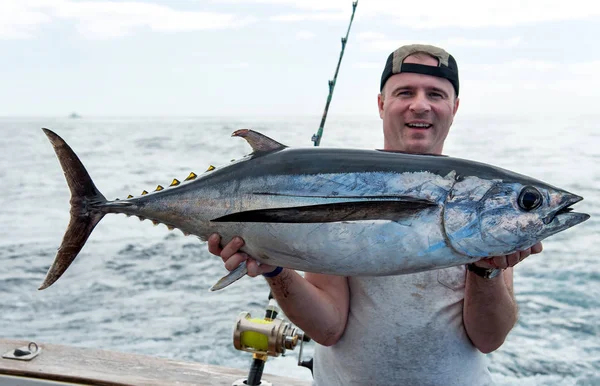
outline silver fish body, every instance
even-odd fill
[[[583,198],[537,180],[489,165],[445,156],[419,155],[373,150],[327,149],[322,148],[298,149],[288,148],[256,132],[243,130],[233,134],[247,139],[255,151],[240,161],[209,171],[189,181],[127,200],[107,201],[95,187],[84,167],[63,140],[49,130],[45,130],[56,150],[72,192],[71,221],[59,252],[42,288],[49,286],[63,273],[76,256],[96,224],[106,213],[123,213],[165,224],[206,240],[211,233],[219,232],[225,243],[237,234],[246,240],[242,250],[263,263],[305,271],[347,276],[360,275],[374,276],[404,274],[465,264],[490,256],[502,255],[527,248],[547,237],[587,220],[589,215],[571,212],[570,206]],[[244,275],[245,270],[240,270],[219,289]]]

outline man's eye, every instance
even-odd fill
[[[409,96],[413,94],[411,92],[407,90],[402,90],[404,91],[398,91],[397,94],[399,96]]]
[[[435,99],[443,99],[444,96],[441,94],[436,92],[432,92],[431,94],[430,92],[430,97],[434,98]]]

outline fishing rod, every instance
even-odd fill
[[[353,10],[348,27],[347,31],[346,36],[341,38],[342,47],[333,80],[328,81],[329,88],[329,92],[326,103],[325,108],[321,121],[320,126],[317,133],[313,135],[311,139],[313,142],[315,147],[319,146],[322,138],[325,122],[335,86],[340,66],[345,50],[346,45],[353,20],[358,2],[358,0],[352,3]]]
[[[231,386],[259,385],[272,386],[272,384],[261,379],[265,363],[269,356],[275,357],[285,354],[286,350],[293,350],[299,344],[298,366],[306,367],[313,373],[313,359],[302,361],[303,343],[308,342],[312,339],[302,331],[277,316],[279,311],[271,290],[268,297],[269,301],[264,319],[252,318],[248,312],[243,312],[239,315],[234,328],[234,347],[238,350],[253,353],[253,360],[247,378],[236,380]],[[358,2],[358,0],[352,3],[353,10],[345,37],[341,38],[342,47],[333,80],[328,80],[329,92],[318,132],[312,136],[313,145],[319,147],[327,115],[346,45]]]

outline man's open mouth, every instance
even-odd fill
[[[427,129],[431,127],[433,125],[429,123],[407,123],[406,126],[417,129]]]

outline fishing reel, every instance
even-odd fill
[[[277,318],[279,311],[270,293],[269,300],[264,319],[252,318],[249,312],[241,312],[236,320],[233,333],[233,339],[234,347],[238,350],[253,353],[253,359],[248,378],[235,381],[231,386],[273,386],[269,382],[261,381],[264,365],[269,356],[273,357],[284,356],[287,350],[294,350],[299,343],[300,347],[297,365],[309,368],[312,372],[312,361],[302,361],[303,343],[311,341],[309,337],[296,327],[280,318]]]
[[[296,328],[281,319],[264,319],[252,318],[249,312],[241,312],[237,319],[234,331],[234,347],[241,351],[246,351],[255,354],[277,357],[282,354],[287,350],[293,350],[302,338],[303,334]]]

